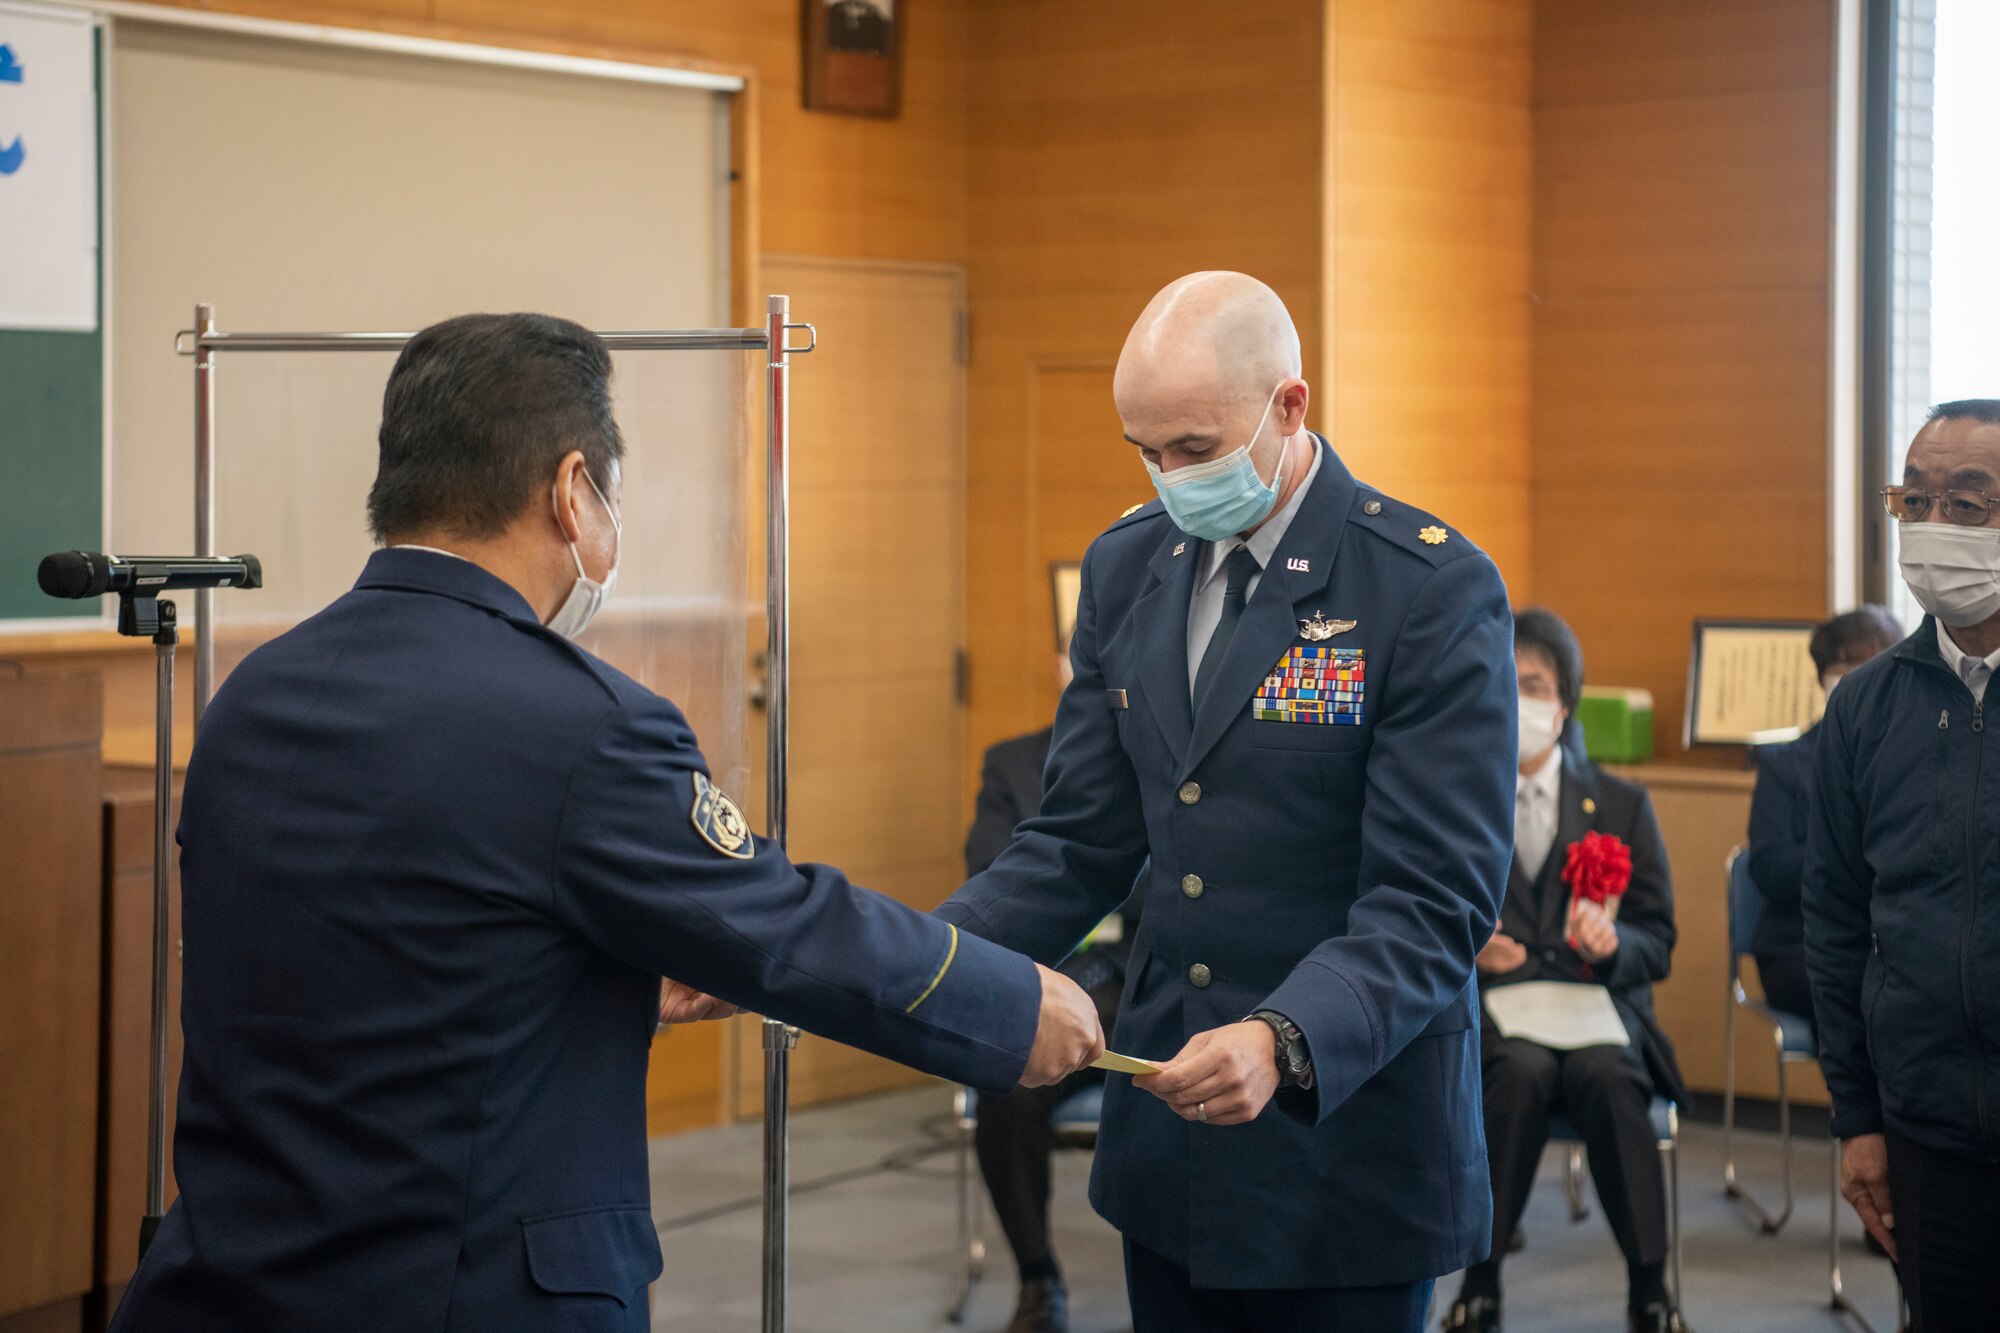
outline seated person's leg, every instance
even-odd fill
[[[1650,1118],[1651,1084],[1628,1048],[1601,1046],[1566,1053],[1562,1060],[1562,1105],[1584,1141],[1598,1195],[1628,1266],[1630,1309],[1668,1301],[1664,1268],[1668,1253],[1665,1181],[1655,1132]]]
[[[1022,1292],[1016,1325],[1027,1328],[1062,1326],[1062,1311],[1053,1309],[1046,1318],[1036,1306],[1065,1303],[1060,1298],[1061,1278],[1049,1239],[1050,1155],[1055,1143],[1050,1118],[1056,1106],[1083,1080],[1103,1077],[1093,1071],[1084,1071],[1056,1085],[1043,1088],[1019,1088],[1002,1096],[980,1096],[976,1110],[975,1146],[981,1171],[1000,1224],[1018,1263]]]
[[[1811,996],[1803,954],[1757,956],[1758,973],[1763,995],[1772,1008],[1803,1017],[1810,1021],[1814,1018]]]
[[[1474,1302],[1491,1301],[1495,1320],[1500,1296],[1499,1266],[1524,1211],[1548,1136],[1550,1111],[1560,1088],[1557,1056],[1551,1050],[1523,1040],[1502,1038],[1489,1021],[1482,1028],[1483,1111],[1494,1202],[1493,1251],[1488,1258],[1467,1268],[1453,1313],[1460,1323],[1446,1326],[1476,1329],[1487,1326]]]

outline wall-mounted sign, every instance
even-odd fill
[[[909,0],[802,0],[803,103],[807,109],[894,118],[900,110],[902,56]]]
[[[90,16],[0,6],[0,328],[93,331],[98,325],[98,137],[93,22]]]

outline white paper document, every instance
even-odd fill
[[[1496,987],[1483,993],[1484,1003],[1502,1037],[1521,1038],[1552,1049],[1571,1050],[1603,1045],[1628,1046],[1629,1038],[1606,987],[1589,984],[1553,982],[1526,982]]]

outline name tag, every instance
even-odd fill
[[[1104,693],[1106,702],[1108,707],[1115,710],[1124,710],[1129,708],[1127,691],[1123,689],[1106,689]]]

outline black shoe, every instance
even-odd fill
[[[1007,1333],[1067,1333],[1067,1292],[1060,1278],[1035,1278],[1023,1283],[1014,1317],[1008,1326]]]
[[[1667,1302],[1650,1302],[1641,1309],[1628,1312],[1628,1333],[1684,1333],[1684,1327],[1677,1312]]]
[[[1457,1302],[1452,1306],[1441,1326],[1445,1333],[1499,1333],[1501,1308],[1499,1301],[1494,1298],[1481,1296]]]

